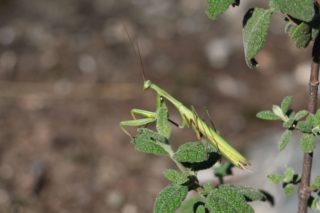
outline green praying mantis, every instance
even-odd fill
[[[190,127],[199,135],[206,137],[219,152],[227,159],[233,164],[239,168],[245,169],[249,163],[244,156],[243,156],[234,148],[221,136],[195,113],[195,111],[188,108],[183,104],[167,92],[149,80],[145,80],[145,76],[141,56],[140,51],[137,51],[140,58],[140,63],[142,67],[142,75],[144,80],[143,89],[146,90],[153,90],[157,95],[157,111],[160,106],[162,102],[166,100],[171,103],[180,114],[182,123],[178,126],[181,128],[186,127]],[[132,109],[131,113],[133,120],[120,121],[120,126],[124,132],[130,136],[128,132],[125,130],[124,126],[142,126],[157,121],[157,112],[151,112],[146,110],[138,109]],[[136,114],[144,117],[140,119],[136,119]]]

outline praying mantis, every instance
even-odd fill
[[[221,136],[195,113],[195,111],[188,108],[183,104],[163,89],[149,80],[146,81],[143,66],[140,51],[137,52],[140,58],[140,63],[142,67],[142,75],[144,80],[143,89],[146,90],[153,90],[157,95],[157,109],[159,108],[162,102],[166,100],[171,103],[180,114],[182,123],[178,126],[181,128],[186,127],[190,127],[199,135],[206,137],[219,152],[234,165],[239,168],[244,169],[249,163],[244,156],[243,156],[234,148]],[[125,130],[124,126],[143,126],[156,121],[157,119],[157,112],[153,112],[145,110],[139,109],[132,109],[131,113],[133,120],[120,121],[120,126],[125,133],[129,135],[129,133]],[[136,119],[136,114],[145,117],[140,119]]]

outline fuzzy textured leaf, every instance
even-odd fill
[[[257,64],[255,58],[258,52],[263,48],[267,32],[270,22],[270,18],[272,13],[271,10],[269,10],[258,8],[254,8],[256,9],[249,10],[245,16],[244,20],[243,33],[243,37],[244,49],[246,64],[247,64],[249,68],[254,68]]]
[[[158,195],[156,199],[153,212],[156,213],[175,213],[176,209],[180,206],[182,202],[185,198],[188,192],[188,187],[186,186],[175,184],[171,184],[162,190]]]
[[[320,197],[317,197],[313,198],[311,203],[310,208],[314,209],[315,210],[320,211]]]
[[[152,139],[153,140],[163,144],[168,144],[168,139],[162,135],[156,132],[146,128],[140,128],[137,130],[140,134],[145,135]]]
[[[289,167],[287,168],[286,169],[284,173],[284,181],[287,182],[291,182],[293,179],[295,173],[293,169]]]
[[[194,208],[198,207],[197,209],[201,207],[199,206],[204,206],[205,204],[205,199],[199,196],[200,197],[195,197],[188,199],[184,201],[183,202],[180,208],[179,207],[179,212],[182,213],[195,213]]]
[[[312,124],[315,126],[316,126],[320,125],[320,109],[318,109],[315,115],[311,117],[313,118],[310,120],[312,120]]]
[[[253,213],[254,211],[251,206],[246,203],[245,198],[238,190],[233,187],[223,187],[219,186],[221,187],[215,189],[208,195],[206,205],[210,212],[221,213]]]
[[[298,48],[306,48],[311,40],[311,28],[307,23],[303,22],[298,25],[295,25],[289,22],[286,28],[286,31],[295,44]]]
[[[236,2],[234,1],[236,0],[208,0],[208,8],[207,13],[208,17],[214,20],[219,15],[226,11],[229,7],[231,5]]]
[[[281,183],[283,181],[284,177],[281,175],[275,174],[271,174],[272,175],[268,175],[267,179],[268,178],[272,183],[277,184]]]
[[[312,127],[313,129],[312,123],[307,121],[299,121],[297,124],[296,128],[305,133],[311,133],[312,131]]]
[[[188,142],[190,143],[186,143],[180,146],[174,156],[175,159],[180,162],[192,162],[190,163],[197,162],[201,162],[207,160],[207,155],[205,147],[202,143],[198,142]]]
[[[290,183],[290,184],[285,185],[284,190],[286,196],[289,196],[293,195],[294,191],[295,193],[295,185],[294,185]]]
[[[308,115],[309,112],[305,110],[300,110],[302,111],[297,112],[295,116],[295,120],[298,121],[302,119],[303,118]]]
[[[136,150],[146,153],[158,155],[168,155],[167,151],[162,147],[168,145],[163,144],[156,140],[153,136],[155,136],[157,133],[151,131],[143,131],[145,130],[141,131],[141,134],[135,137],[134,138],[132,142],[134,145]]]
[[[313,181],[311,184],[310,188],[312,189],[310,190],[319,190],[320,188],[320,176],[317,176]]]
[[[300,145],[302,149],[305,153],[309,153],[313,152],[316,147],[316,139],[314,135],[312,134],[303,134],[300,139]]]
[[[266,200],[266,198],[265,194],[258,190],[250,187],[238,186],[231,186],[235,188],[236,188],[238,192],[244,196],[248,201],[262,201]]]
[[[170,181],[174,182],[178,184],[182,184],[186,183],[189,179],[188,177],[188,173],[187,172],[183,173],[181,173],[175,170],[171,169],[168,169],[164,171],[164,176]]]
[[[260,111],[262,112],[258,112],[256,115],[257,118],[265,120],[280,120],[280,118],[271,111]]]
[[[287,96],[282,100],[281,105],[281,109],[284,114],[286,114],[288,112],[290,105],[292,101],[292,96]]]
[[[201,205],[197,208],[196,213],[206,213],[206,209],[204,205]]]
[[[217,163],[217,164],[213,166],[214,175],[217,177],[222,177],[230,175],[232,175],[232,170],[233,164],[229,163],[231,162],[227,162],[223,164],[222,165]]]
[[[271,7],[274,9],[283,13],[289,14],[291,16],[297,19],[307,22],[311,21],[313,17],[315,12],[314,9],[313,0],[272,0],[271,3]]]
[[[169,138],[171,134],[171,126],[168,120],[168,109],[165,103],[166,102],[163,102],[157,111],[157,119],[156,126],[157,130],[160,134],[168,139],[170,139]]]
[[[283,120],[287,119],[286,118],[286,115],[285,114],[282,110],[278,105],[273,105],[272,107],[272,111],[275,115],[279,117]]]
[[[278,146],[279,151],[282,151],[287,145],[290,141],[292,136],[292,131],[290,130],[286,130],[281,136],[279,145]]]
[[[283,126],[285,129],[289,129],[292,128],[292,127],[294,124],[296,120],[295,119],[295,112],[291,112],[289,117],[288,118],[284,123],[283,121]],[[285,117],[285,115],[282,116]]]

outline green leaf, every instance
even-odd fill
[[[297,112],[295,116],[295,120],[298,121],[307,116],[309,112],[305,110],[300,110],[302,111]]]
[[[310,209],[311,208],[315,210],[320,211],[320,197],[314,197],[316,198],[312,197],[312,201],[310,205]]]
[[[175,170],[171,169],[168,169],[164,171],[164,175],[167,180],[168,178],[168,180],[178,184],[183,184],[189,181],[189,177],[188,179],[189,174],[186,172],[181,173]]]
[[[283,122],[283,127],[287,129],[291,129],[296,121],[295,118],[295,114],[296,116],[295,112],[292,112],[289,117],[290,118],[286,118],[285,114],[283,117],[287,120]]]
[[[137,130],[140,134],[145,135],[152,139],[153,140],[163,144],[168,144],[168,140],[167,138],[163,136],[158,133],[146,128],[140,128]]]
[[[162,135],[168,139],[170,138],[171,132],[171,126],[168,120],[168,109],[165,103],[166,102],[162,102],[158,110],[157,111],[157,118],[156,127],[158,132]]]
[[[214,20],[219,15],[226,11],[229,7],[231,5],[236,2],[234,1],[236,0],[208,0],[208,9],[206,13],[207,13],[208,17]]]
[[[192,162],[190,163],[197,162],[201,162],[207,160],[207,155],[206,150],[203,144],[199,142],[188,142],[190,143],[186,143],[180,146],[174,156],[175,159],[180,162]]]
[[[320,125],[320,110],[319,108],[314,116],[311,115],[310,114],[310,118],[312,116],[312,123],[315,127],[316,126]]]
[[[270,174],[272,175],[268,175],[267,178],[274,184],[278,184],[282,182],[284,178],[282,175],[274,174]]]
[[[245,16],[244,20],[243,33],[243,38],[245,57],[246,62],[249,68],[254,68],[257,64],[255,58],[257,54],[262,48],[264,45],[265,40],[270,21],[270,19],[272,12],[273,11],[259,8],[255,8],[253,9],[248,11]]]
[[[286,182],[290,182],[292,181],[295,174],[294,170],[292,168],[288,167],[288,169],[287,167],[284,173],[284,181]]]
[[[183,202],[180,208],[179,207],[179,212],[182,213],[195,213],[195,208],[200,208],[200,206],[204,206],[205,204],[205,199],[199,196],[200,197],[195,197],[188,199],[184,201]]]
[[[286,31],[295,44],[298,48],[306,48],[311,40],[311,28],[307,23],[303,22],[298,25],[296,25],[290,22],[291,23],[288,23],[286,27]]]
[[[215,189],[208,195],[206,205],[210,212],[221,213],[253,213],[254,211],[251,206],[247,204],[244,197],[238,190],[233,187],[223,186],[225,187],[223,187],[219,186],[221,187]]]
[[[271,111],[260,111],[262,112],[258,112],[256,116],[257,118],[265,120],[280,120],[280,118]]]
[[[296,128],[300,130],[301,132],[306,133],[311,133],[312,131],[313,126],[312,125],[310,122],[306,121],[299,121],[297,124]]]
[[[290,130],[286,130],[281,136],[279,145],[278,146],[279,151],[282,151],[287,145],[290,141],[292,136],[292,131]]]
[[[273,0],[269,3],[271,3],[271,7],[275,10],[280,11],[283,13],[289,14],[291,16],[297,19],[307,22],[311,21],[313,17],[315,12],[314,9],[313,0]]]
[[[262,201],[266,200],[266,198],[265,194],[261,192],[262,191],[250,187],[238,186],[232,186],[235,188],[245,197],[247,201]]]
[[[273,105],[272,108],[273,113],[283,120],[284,121],[286,121],[288,119],[284,112],[282,110],[278,105]]]
[[[153,212],[156,213],[175,213],[176,209],[180,206],[182,202],[185,198],[188,192],[188,187],[183,185],[173,184],[171,184],[162,190],[157,197],[155,203]]]
[[[207,195],[212,191],[214,190],[213,185],[212,187],[211,183],[207,183],[203,185],[203,188],[204,190],[202,194],[206,196]]]
[[[290,196],[294,194],[295,190],[295,186],[292,184],[290,183],[284,186],[284,191],[286,196]]]
[[[196,213],[206,213],[206,209],[204,205],[200,205],[200,207],[199,205],[196,211]]]
[[[291,103],[292,101],[292,96],[287,96],[282,100],[281,105],[281,109],[283,113],[283,114],[287,114],[288,111]]]
[[[151,131],[143,131],[145,130],[141,131],[140,130],[141,134],[135,137],[134,137],[132,142],[134,145],[136,150],[146,153],[158,155],[168,155],[167,151],[162,147],[168,145],[163,144],[156,140],[155,139],[153,136],[158,133],[156,133]],[[158,138],[159,139],[162,137]]]
[[[316,147],[316,139],[314,135],[312,134],[306,134],[306,133],[302,135],[299,142],[300,142],[300,145],[302,149],[305,153],[309,153],[313,152],[313,151]]]
[[[319,190],[320,188],[320,176],[317,176],[313,182],[311,184],[310,188],[312,191]]]
[[[232,175],[232,170],[233,164],[232,164],[229,162],[222,164],[216,163],[213,167],[214,175],[217,177],[222,177],[230,175]]]

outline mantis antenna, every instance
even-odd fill
[[[136,41],[136,46],[135,43],[134,43],[132,38],[129,33],[129,32],[124,24],[123,27],[127,35],[128,39],[130,42],[133,48],[135,55],[138,56],[140,68],[142,75],[144,83],[146,80],[146,78],[144,66],[141,53],[138,41]]]

